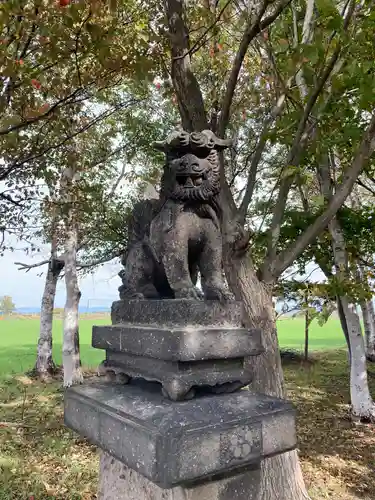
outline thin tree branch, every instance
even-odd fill
[[[183,59],[186,55],[191,55],[199,49],[204,43],[204,39],[207,34],[210,30],[216,26],[216,25],[220,20],[225,11],[229,5],[234,0],[228,0],[221,10],[213,23],[207,28],[205,30],[201,36],[199,38],[192,46],[188,51],[187,53],[179,56],[174,57],[173,60]]]
[[[75,56],[75,64],[76,66],[79,85],[80,89],[82,86],[81,74],[80,72],[78,58],[79,44],[79,40],[82,30],[84,26],[90,18],[92,14],[91,9],[90,10],[88,14],[81,24],[76,35],[75,40],[75,48],[74,52]]]
[[[283,108],[285,102],[286,94],[283,94],[278,100],[276,105],[273,109],[263,128],[258,141],[254,154],[253,154],[248,177],[246,189],[242,202],[239,209],[239,214],[240,220],[244,221],[249,205],[251,201],[254,189],[258,167],[260,161],[267,142],[269,130],[273,122],[280,114]]]
[[[26,270],[26,272],[27,272],[33,268],[35,268],[43,266],[50,263],[50,259],[46,259],[38,262],[34,264],[28,264],[20,262],[14,262],[15,265],[20,266],[18,269],[19,270]]]
[[[375,196],[375,190],[374,190],[361,181],[361,179],[357,179],[357,181],[356,181],[358,185],[359,185],[365,189],[373,195]]]
[[[88,130],[93,126],[117,112],[126,107],[129,106],[129,107],[142,101],[143,100],[139,100],[131,102],[125,102],[121,103],[110,109],[105,111],[93,119],[93,120],[77,131],[66,137],[58,143],[47,147],[40,152],[30,156],[12,165],[7,169],[2,169],[0,176],[0,180],[4,180],[10,173],[16,169],[21,167],[25,164],[41,157],[52,150],[57,149],[75,137],[84,132]]]
[[[77,262],[77,268],[82,269],[92,268],[110,261],[114,259],[121,256],[123,250],[120,249],[115,251],[110,254],[98,259],[85,263]]]
[[[109,197],[112,197],[115,193],[120,183],[124,177],[126,172],[126,165],[124,162],[120,173],[117,179],[110,190]]]
[[[247,26],[240,43],[232,68],[228,81],[226,89],[221,106],[221,111],[218,124],[218,132],[219,136],[224,137],[225,131],[229,122],[230,110],[232,104],[233,98],[242,64],[249,46],[252,41],[260,32],[271,24],[281,13],[292,0],[284,0],[279,3],[274,12],[262,20],[262,18],[269,4],[267,0],[263,0],[255,20]]]
[[[333,71],[342,49],[342,43],[339,41],[327,65],[321,74],[306,103],[303,114],[301,118],[287,159],[286,166],[297,166],[299,162],[299,157],[303,146],[307,141],[309,136],[315,129],[316,123],[310,127],[311,131],[307,134],[306,126],[310,117],[317,100],[322,92],[327,81]],[[274,210],[269,233],[267,256],[262,267],[266,279],[273,279],[273,274],[271,270],[276,259],[276,249],[280,234],[281,225],[289,192],[296,175],[291,174],[285,177],[281,180],[277,202]],[[348,28],[353,11],[352,9],[344,21],[344,30]]]
[[[69,95],[61,99],[52,105],[46,112],[35,117],[19,123],[4,129],[0,130],[0,136],[9,134],[14,131],[19,130],[39,121],[45,118],[53,113],[56,109],[58,107],[62,104],[68,101],[79,93],[81,91],[80,87],[73,92]]]
[[[345,174],[342,183],[338,186],[336,191],[325,210],[297,239],[291,246],[279,254],[276,261],[273,266],[273,274],[274,278],[279,277],[317,236],[320,232],[324,230],[345,201],[351,190],[358,176],[374,151],[373,140],[375,136],[375,112],[374,110],[369,124],[365,132],[361,143],[355,155],[351,165]]]

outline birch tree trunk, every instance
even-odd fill
[[[375,315],[374,306],[372,300],[364,301],[360,303],[363,318],[366,346],[366,357],[368,361],[375,362]]]
[[[64,380],[64,387],[68,387],[72,385],[82,383],[83,377],[81,367],[79,347],[79,303],[81,294],[79,290],[77,272],[77,260],[78,230],[75,213],[74,198],[74,177],[75,173],[73,168],[67,167],[64,172],[62,183],[62,187],[66,201],[65,206],[65,272],[66,294],[66,302],[64,312],[63,341],[63,358]]]
[[[348,339],[350,347],[350,393],[353,417],[365,420],[375,420],[375,407],[369,390],[367,374],[366,357],[365,346],[360,321],[354,305],[352,304],[347,296],[340,296],[343,316],[344,316],[347,328]],[[344,280],[346,276],[347,266],[347,261],[346,248],[344,236],[336,217],[329,223],[329,230],[331,235],[334,260],[339,280]]]
[[[57,282],[60,274],[64,266],[64,262],[57,260],[54,256],[54,251],[51,251],[51,259],[48,268],[46,278],[44,291],[41,304],[40,325],[40,330],[38,343],[36,364],[32,373],[42,378],[47,378],[57,370],[53,360],[52,351],[53,340],[52,338],[53,316],[54,305]]]
[[[68,387],[75,384],[84,382],[81,369],[78,337],[79,333],[79,309],[80,293],[78,285],[76,262],[77,238],[77,230],[73,227],[67,227],[66,232],[65,255],[65,272],[66,294],[66,302],[64,311],[63,358],[64,380],[64,386]]]
[[[359,317],[351,299],[346,295],[340,295],[339,300],[339,310],[341,323],[345,328],[350,356],[350,395],[352,408],[352,416],[357,419],[368,420],[375,420],[375,407],[369,390],[367,372],[365,346]],[[336,269],[336,274],[339,283],[343,283],[350,277],[348,265],[348,258],[345,239],[343,231],[337,218],[333,217],[328,226],[331,237],[334,264]],[[333,192],[333,185],[331,177],[331,166],[334,167],[333,158],[326,156],[319,167],[320,185],[322,194],[327,202],[331,199]]]

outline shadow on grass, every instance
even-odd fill
[[[312,486],[312,494],[315,490],[317,496],[312,498],[340,498],[351,499],[356,498],[375,499],[375,426],[371,424],[356,425],[351,421],[349,411],[349,375],[346,351],[339,351],[314,355],[314,363],[307,365],[302,362],[284,364],[285,376],[289,396],[293,401],[298,409],[297,425],[300,453],[307,482]],[[371,376],[370,383],[374,395],[375,391],[374,380]],[[324,492],[315,485],[326,484]],[[375,366],[368,366],[372,374],[375,370]]]
[[[38,500],[53,499],[85,500],[95,498],[98,462],[95,448],[64,427],[63,418],[61,380],[43,384],[24,375],[5,375],[0,378],[0,420],[7,425],[0,427],[0,500],[23,499],[34,495]],[[331,352],[313,355],[313,363],[307,364],[300,360],[284,364],[285,378],[289,398],[293,400],[298,410],[297,425],[300,452],[305,478],[310,488],[311,497],[315,500],[326,498],[333,500],[375,499],[375,425],[356,425],[350,421],[348,402],[349,398],[348,383],[349,379],[346,352]],[[10,358],[25,370],[33,366],[35,355],[35,346],[25,346],[2,350],[0,357],[0,366]],[[82,357],[91,355],[89,344],[82,347]],[[372,390],[375,395],[375,380],[371,378]],[[375,375],[375,365],[368,367]],[[102,359],[102,353],[98,350],[98,359]],[[62,349],[58,344],[55,349]]]
[[[52,382],[44,383],[21,374],[17,375],[4,375],[0,380],[0,500],[19,500],[33,497],[39,500],[56,499],[88,500],[96,497],[97,481],[98,459],[95,447],[91,446],[64,426],[63,415],[63,400],[64,392],[61,386],[61,378]]]

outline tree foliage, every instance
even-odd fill
[[[16,306],[13,302],[12,297],[7,295],[3,295],[5,296],[0,297],[0,312],[4,315],[8,315],[12,314],[15,310]]]

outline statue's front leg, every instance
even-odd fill
[[[199,267],[201,275],[203,292],[206,300],[218,300],[223,301],[233,299],[232,294],[226,289],[222,272],[222,242],[220,233],[212,225],[207,232],[206,237],[206,243],[200,257]]]
[[[182,233],[178,231],[171,231],[166,242],[164,249],[164,253],[162,260],[166,275],[169,284],[174,293],[175,298],[184,299],[195,299],[199,300],[199,295],[193,284],[190,273],[188,262],[188,242]]]

